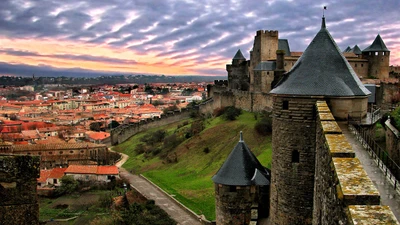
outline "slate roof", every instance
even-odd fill
[[[291,54],[289,44],[287,39],[278,39],[278,50],[284,50],[285,52],[285,56],[291,56]]]
[[[321,28],[307,48],[290,71],[284,75],[284,77],[270,93],[273,94],[294,95],[307,96],[329,96],[333,97],[358,96],[366,96],[371,93],[365,88],[348,62],[343,55],[327,29],[325,25],[325,18],[323,18]]]
[[[242,53],[240,49],[239,49],[233,58],[233,59],[242,60],[246,60]]]
[[[274,71],[276,68],[276,62],[274,61],[263,61],[259,63],[253,70],[258,71]]]
[[[370,46],[363,50],[363,52],[371,52],[375,51],[386,52],[390,52],[387,48],[385,44],[379,34],[378,34],[374,41],[373,42]]]
[[[270,174],[266,168],[261,165],[261,164],[250,150],[243,140],[241,132],[239,142],[234,148],[224,163],[219,170],[213,177],[212,179],[214,183],[233,186],[265,185],[270,185]]]
[[[356,53],[354,54],[358,55],[362,54],[362,52],[360,48],[359,49],[358,45],[355,45],[351,50],[351,52]]]

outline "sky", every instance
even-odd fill
[[[257,30],[278,30],[280,39],[288,39],[291,51],[303,51],[320,29],[323,6],[328,7],[325,11],[326,25],[339,47],[343,50],[348,46],[358,45],[363,50],[371,44],[379,33],[391,53],[390,65],[400,65],[400,0],[329,0],[323,1],[305,0],[145,0],[12,0],[0,0],[0,75],[37,76],[81,76],[119,74],[144,74],[226,76],[225,65],[229,63],[239,48],[248,60]]]

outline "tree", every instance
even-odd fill
[[[59,196],[60,195],[66,194],[70,194],[74,192],[78,189],[79,185],[78,181],[77,181],[71,176],[63,176],[60,181],[61,185],[55,189],[55,194]]]
[[[90,130],[93,131],[97,131],[97,132],[101,130],[101,122],[94,122],[90,124]]]
[[[112,129],[113,129],[119,126],[121,124],[116,121],[114,120],[113,119],[109,125],[109,128]]]

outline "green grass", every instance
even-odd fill
[[[101,208],[97,203],[98,198],[102,195],[110,191],[92,191],[81,194],[77,195],[77,194],[66,195],[56,198],[45,198],[43,197],[39,198],[39,209],[40,221],[48,221],[54,219],[64,219],[73,217],[78,215],[78,218],[71,220],[67,222],[63,222],[62,224],[79,225],[86,225],[92,220],[99,214],[105,217],[112,217],[108,214],[109,210]],[[59,207],[63,205],[66,207]]]
[[[271,146],[271,136],[262,136],[256,133],[254,126],[256,123],[253,113],[243,112],[236,121],[225,121],[219,117],[205,120],[206,128],[198,135],[193,136],[182,143],[174,150],[178,157],[178,162],[171,164],[163,163],[163,161],[157,157],[150,158],[146,159],[143,155],[136,155],[133,150],[145,132],[136,135],[131,138],[127,141],[113,148],[114,150],[128,154],[131,158],[122,166],[126,169],[141,173],[177,199],[196,213],[205,215],[208,220],[215,220],[215,208],[214,187],[211,178],[216,173],[239,140],[239,132],[243,131],[244,140],[263,165],[270,168],[272,155]],[[171,124],[165,127],[157,128],[166,130],[172,133],[181,122],[176,124]],[[206,147],[210,149],[209,153],[203,152]],[[151,129],[146,132],[153,132],[158,129]]]

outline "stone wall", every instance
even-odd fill
[[[355,158],[355,154],[350,144],[344,136],[330,111],[326,103],[322,102],[317,102],[316,139],[316,154],[314,195],[313,218],[313,224],[317,225],[344,224],[399,224],[389,207],[380,205],[380,197],[379,193],[370,179],[364,170],[359,160]]]
[[[272,153],[270,216],[271,224],[277,225],[296,224],[311,224],[312,220],[313,202],[314,176],[315,150],[315,115],[313,115],[316,99],[308,98],[288,98],[276,96],[273,102],[273,128],[272,141],[273,155]]]
[[[246,225],[250,224],[251,218],[251,210],[256,194],[256,187],[246,186],[231,186],[219,184],[215,184],[216,213],[216,225],[223,225],[227,224],[234,225]]]
[[[172,123],[180,121],[186,119],[190,118],[190,113],[193,111],[189,109],[182,109],[182,111],[177,111],[172,114],[164,115],[160,118],[155,117],[155,118],[144,121],[140,121],[139,123],[121,125],[114,129],[110,131],[111,143],[112,145],[116,145],[122,143],[134,135],[145,130],[166,125]]]
[[[269,94],[265,93],[257,92],[259,93],[250,92],[246,91],[234,90],[218,89],[213,91],[212,96],[212,101],[209,101],[208,104],[204,104],[200,105],[200,112],[203,114],[207,114],[212,113],[214,109],[229,106],[234,106],[250,112],[260,112],[264,110],[270,111],[272,107],[272,98]]]
[[[390,119],[389,119],[385,121],[386,133],[385,131],[386,146],[386,150],[388,153],[390,158],[398,165],[400,165],[400,132],[391,124]],[[397,170],[393,168],[390,168],[396,177],[399,178],[400,174],[397,174]]]
[[[36,188],[37,185],[36,180],[39,176],[40,172],[39,165],[40,167],[40,160],[38,156],[14,155],[0,155],[0,224],[15,225],[35,225],[39,224],[39,207],[37,199]]]

